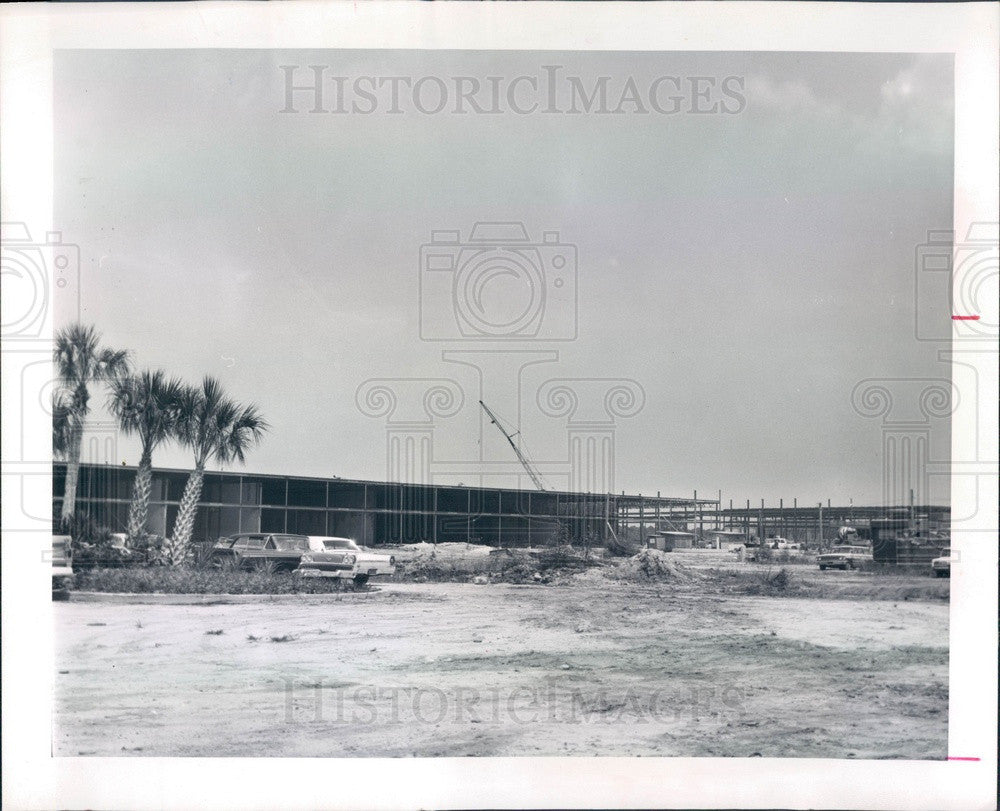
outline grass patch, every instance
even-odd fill
[[[224,629],[219,629],[215,630],[209,630],[205,632],[205,635],[209,635],[218,636],[224,633]]]
[[[290,573],[253,572],[179,566],[114,569],[96,569],[77,573],[74,578],[76,590],[115,593],[220,594],[316,594],[340,592],[346,590],[360,590],[352,584],[325,578],[304,578]]]

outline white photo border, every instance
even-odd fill
[[[35,564],[49,538],[30,533],[3,532],[3,799],[7,808],[334,808],[501,807],[994,808],[996,777],[997,483],[994,477],[976,494],[957,476],[951,504],[956,512],[979,495],[981,530],[970,533],[964,565],[951,584],[949,755],[979,761],[861,761],[809,759],[613,758],[264,759],[158,758],[55,758],[51,757],[52,617],[47,571]],[[946,52],[956,55],[955,233],[964,235],[972,222],[998,221],[998,8],[992,3],[941,4],[746,2],[718,3],[293,3],[214,2],[165,4],[17,4],[0,10],[0,113],[4,219],[52,222],[52,53],[59,48],[423,48],[427,49]],[[20,490],[23,471],[4,460],[2,509],[5,529],[23,511],[49,510],[50,492]],[[975,365],[986,395],[996,399],[996,348],[961,362]],[[996,411],[986,408],[994,422],[980,426],[981,455],[996,460]],[[3,365],[5,399],[18,385],[17,369]],[[27,430],[49,433],[47,417],[39,412]],[[953,447],[961,446],[963,425],[953,425]]]

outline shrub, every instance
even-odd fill
[[[233,570],[228,571],[182,565],[174,567],[102,568],[78,572],[75,576],[75,587],[79,590],[119,593],[228,594],[273,594],[328,593],[357,588],[353,584],[325,578],[305,578],[292,574],[279,574]]]

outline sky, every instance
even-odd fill
[[[914,340],[916,319],[948,320],[949,302],[920,290],[915,255],[929,231],[951,228],[953,77],[950,55],[877,54],[211,50],[57,52],[55,79],[56,224],[80,249],[81,312],[57,311],[57,320],[96,324],[108,345],[130,350],[137,368],[162,368],[193,383],[215,375],[237,401],[257,403],[272,428],[242,469],[254,472],[531,486],[503,436],[483,418],[478,399],[493,407],[550,487],[723,497],[723,501],[878,504],[883,500],[882,423],[854,411],[851,390],[866,378],[947,379],[937,344]],[[522,222],[529,241],[514,251],[469,240],[476,222]],[[372,107],[356,78],[427,77],[416,103],[404,84],[396,114],[384,82]],[[286,75],[305,85],[322,65],[324,110],[337,105],[335,76],[343,76],[345,113],[314,113],[311,91],[286,96]],[[501,87],[500,113],[456,112],[455,76],[479,81],[478,106],[490,109],[490,87]],[[190,452],[172,444],[154,454],[155,466],[190,468]],[[408,464],[389,450],[395,438],[431,438]],[[606,76],[606,112],[575,95],[571,77],[588,93]],[[931,455],[948,456],[949,425],[933,419]],[[122,437],[114,461],[136,464],[137,443]],[[546,97],[546,66],[558,66],[554,105]],[[435,231],[459,231],[450,244],[425,249]],[[108,413],[98,407],[91,431],[107,431]],[[434,113],[440,78],[448,94],[446,109]],[[429,254],[453,262],[451,271],[430,268]],[[386,416],[381,392],[388,387],[397,405]],[[524,329],[482,326],[511,322],[524,311]],[[659,88],[662,114],[650,108],[652,86]],[[640,100],[619,103],[631,80]],[[947,488],[939,488],[932,500],[947,504]]]

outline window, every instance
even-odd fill
[[[265,505],[278,506],[284,506],[286,503],[286,480],[279,478],[268,478],[261,481],[261,503]]]
[[[286,551],[309,551],[309,543],[307,538],[299,536],[283,535],[274,535],[269,541],[268,548]]]
[[[415,485],[402,485],[400,490],[401,494],[401,509],[408,511],[428,512],[434,510],[434,488]]]
[[[247,532],[261,532],[261,510],[258,506],[249,508],[245,507],[240,510],[240,531]]]
[[[500,492],[500,503],[502,512],[508,514],[515,514],[526,515],[530,513],[529,492],[519,490],[509,491],[505,490]]]
[[[241,503],[245,505],[260,505],[262,502],[262,495],[263,483],[258,480],[253,480],[243,479],[242,484]]]
[[[291,510],[287,510],[287,525],[284,531],[305,535],[321,535],[326,534],[326,512],[318,510]]]
[[[269,509],[265,508],[261,510],[260,525],[260,532],[285,532],[286,517],[284,509]]]
[[[475,513],[498,513],[500,508],[500,495],[498,491],[494,490],[473,490],[470,492],[471,506],[471,511]]]
[[[437,495],[437,508],[439,512],[467,512],[469,508],[469,498],[468,491],[455,488],[438,488]]]
[[[288,505],[300,507],[326,507],[326,482],[319,480],[290,479],[288,483]]]
[[[351,507],[358,508],[364,508],[365,488],[363,484],[340,482],[330,482],[328,488],[328,507],[345,508]]]
[[[237,549],[244,549],[248,547],[250,539],[246,536],[239,536],[236,540],[232,547],[232,548]]]

